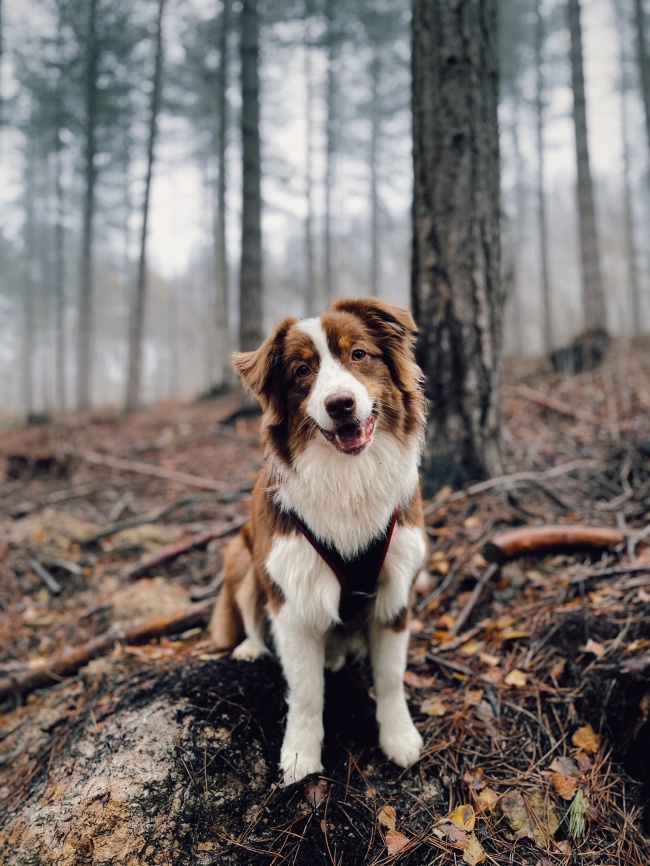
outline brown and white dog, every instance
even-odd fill
[[[381,749],[396,764],[406,766],[418,759],[423,742],[410,717],[404,694],[411,587],[425,556],[425,538],[417,472],[425,421],[420,371],[413,358],[415,324],[410,312],[376,299],[336,301],[321,317],[301,320],[286,318],[257,351],[234,355],[234,364],[242,379],[262,405],[266,460],[253,492],[250,519],[225,552],[225,580],[210,623],[211,637],[218,647],[235,647],[233,657],[250,661],[267,652],[270,638],[279,656],[288,686],[288,718],[280,759],[286,785],[322,769],[324,668],[340,669],[348,652],[368,647],[373,674]]]

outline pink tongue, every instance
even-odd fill
[[[338,429],[336,433],[337,437],[342,444],[348,445],[360,442],[363,438],[363,430],[361,426],[349,424]]]

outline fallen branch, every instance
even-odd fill
[[[612,548],[626,540],[624,534],[618,529],[602,527],[590,527],[579,525],[545,525],[547,526],[525,527],[506,531],[497,535],[485,544],[481,552],[488,561],[501,564],[509,560],[523,555],[545,553],[558,550],[577,549],[599,550]]]
[[[32,559],[30,562],[30,566],[35,573],[39,576],[47,588],[53,595],[57,595],[61,593],[62,587],[49,571],[36,559]]]
[[[123,570],[122,577],[127,580],[135,578],[160,565],[190,550],[202,547],[212,540],[224,537],[235,532],[245,524],[248,518],[243,518],[230,522],[226,525],[222,524],[204,532],[169,545],[129,567]]]
[[[129,644],[143,643],[166,634],[176,634],[205,625],[214,600],[207,600],[171,616],[161,616],[132,627],[112,629],[80,646],[67,649],[58,655],[42,659],[37,666],[0,679],[0,700],[16,695],[26,695],[39,688],[49,687],[65,678],[76,674],[79,669],[95,658],[111,650],[116,643]]]
[[[456,637],[478,602],[483,590],[498,569],[498,565],[493,562],[487,569],[475,585],[467,601],[458,615],[449,631],[449,637]]]
[[[234,487],[221,481],[150,464],[112,456],[90,451],[81,453],[80,458],[86,462],[95,465],[103,466],[121,471],[135,473],[155,477],[174,482],[203,489],[226,493],[235,491],[240,492],[250,487]]]
[[[594,424],[596,420],[593,415],[580,409],[574,407],[564,401],[543,393],[525,385],[521,385],[516,388],[516,393],[520,396],[564,416],[582,420]]]

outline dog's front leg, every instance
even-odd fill
[[[276,648],[279,655],[288,687],[288,710],[286,730],[281,752],[281,766],[284,776],[284,784],[288,785],[298,781],[305,776],[322,770],[321,753],[324,733],[323,724],[325,641],[325,635],[299,622],[292,615],[286,604],[273,620],[273,628]]]
[[[409,636],[409,629],[396,630],[391,626],[373,622],[370,627],[369,638],[370,656],[376,695],[376,715],[379,728],[380,745],[386,756],[400,766],[405,767],[417,760],[422,749],[422,739],[411,718],[405,697],[403,680],[406,667]]]

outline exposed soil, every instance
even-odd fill
[[[273,659],[250,664],[214,652],[200,627],[174,626],[175,616],[216,591],[222,547],[246,514],[246,499],[262,458],[256,417],[231,418],[239,400],[227,394],[193,404],[164,404],[127,417],[108,411],[2,430],[0,442],[4,481],[0,506],[0,682],[15,678],[0,708],[0,862],[9,866],[32,864],[326,864],[437,863],[647,865],[650,840],[650,549],[650,345],[616,343],[599,369],[571,377],[520,363],[506,369],[503,400],[507,477],[460,491],[444,490],[426,506],[430,539],[429,584],[419,588],[406,683],[413,715],[425,741],[425,754],[414,767],[401,772],[379,751],[368,668],[360,661],[327,678],[325,778],[283,790],[277,767],[285,714],[284,682]],[[620,528],[625,541],[603,552],[560,549],[489,567],[480,550],[501,529],[554,523]],[[57,675],[53,660],[68,647],[83,647],[111,628],[106,650],[88,655],[75,676]],[[18,688],[23,676],[46,665],[47,689]],[[160,638],[134,639],[139,623],[158,622]]]

